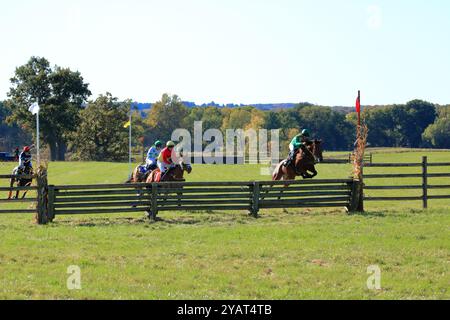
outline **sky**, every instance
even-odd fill
[[[417,98],[440,104],[450,104],[450,1],[446,0],[172,0],[88,0],[0,0],[0,99],[6,99],[15,67],[25,64],[31,56],[47,57],[51,64],[78,70],[89,84],[94,96],[108,92],[121,99],[130,99],[141,102],[158,101],[163,93],[177,94],[183,100],[200,104],[213,101],[220,104],[235,103],[251,104],[256,103],[308,102],[324,105],[353,105],[358,90],[362,90],[362,103],[367,105],[401,103]]]

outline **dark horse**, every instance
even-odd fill
[[[33,171],[32,167],[27,165],[23,171],[24,172],[20,171],[18,167],[14,168],[11,179],[10,180],[10,186],[11,190],[9,191],[8,200],[12,199],[13,190],[12,189],[14,185],[14,183],[17,183],[17,187],[27,187],[31,186],[32,182],[32,179]],[[19,190],[16,190],[16,195],[13,199],[19,199]],[[22,199],[24,199],[28,191],[26,189],[22,195]],[[23,175],[27,177],[23,178],[20,176]]]
[[[322,145],[322,140],[315,140],[309,144],[305,147],[298,150],[295,156],[295,159],[292,165],[285,166],[285,160],[280,163],[276,168],[273,175],[273,181],[288,180],[295,180],[296,176],[300,176],[304,179],[311,179],[318,175],[318,173],[315,168],[315,164],[323,161],[322,148],[321,143]]]
[[[170,189],[177,188],[169,183],[171,182],[184,182],[184,172],[187,172],[189,175],[192,171],[192,166],[181,161],[172,168],[170,168],[161,178],[161,173],[159,169],[152,171],[148,177],[146,183],[149,184],[157,182],[166,182],[168,183],[158,188],[162,191],[158,196],[161,200],[165,202],[170,199]],[[157,220],[156,219],[157,212],[152,212],[151,210],[147,212],[148,217],[153,220]],[[181,206],[180,200],[181,201],[182,192],[178,191],[177,194],[177,200]],[[178,187],[178,189],[182,189],[182,187]],[[163,191],[167,188],[167,192]],[[161,193],[165,193],[163,197]]]

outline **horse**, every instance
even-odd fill
[[[314,140],[305,147],[301,148],[295,155],[294,165],[285,166],[285,160],[278,164],[273,174],[272,181],[289,180],[295,180],[296,176],[300,176],[304,179],[311,179],[318,175],[318,173],[315,168],[315,164],[323,161],[322,148],[321,146],[322,142],[321,140]],[[307,173],[309,172],[313,174]]]
[[[144,173],[141,170],[142,167],[147,165],[143,164],[140,164],[142,165],[138,165],[133,171],[133,172],[131,176],[125,183],[144,183],[147,179],[149,175],[153,170],[152,169],[148,170]]]
[[[22,175],[31,176],[33,175],[33,170],[31,166],[25,166],[25,168],[23,172],[19,171],[19,167],[14,168],[11,175],[16,177],[11,177],[10,182],[10,186],[11,190],[9,191],[8,200],[11,200],[13,191],[12,189],[14,185],[14,183],[17,183],[17,187],[27,187],[31,186],[32,182],[32,178],[23,178],[19,177]],[[19,190],[16,190],[16,196],[12,199],[19,199]],[[29,190],[25,190],[22,196],[22,199],[24,199],[28,191]]]
[[[173,167],[171,168],[161,177],[161,172],[158,168],[150,173],[146,181],[147,184],[150,184],[156,182],[184,181],[184,172],[187,172],[189,175],[192,171],[192,166],[189,164],[187,164],[182,161],[181,161]]]
[[[149,184],[157,182],[182,182],[185,181],[184,176],[184,172],[187,172],[189,175],[192,171],[192,166],[183,162],[185,161],[180,161],[180,162],[170,169],[161,177],[161,173],[159,169],[152,171],[148,177],[146,183]],[[169,200],[170,189],[175,188],[168,183],[163,186],[160,186],[159,189],[164,190],[165,188],[168,190],[162,198],[164,202]],[[157,212],[147,211],[147,215],[151,220],[156,220],[156,216]],[[180,190],[177,194],[177,198],[180,206],[181,205],[180,201],[181,201],[182,192]],[[177,188],[182,190],[182,187]]]

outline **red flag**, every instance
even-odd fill
[[[358,91],[358,94],[356,102],[356,109],[358,117],[358,126],[362,125],[361,124],[361,100],[360,91]]]
[[[359,93],[356,101],[356,110],[358,114],[359,112],[360,114],[361,110],[360,95]]]

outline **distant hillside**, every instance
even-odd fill
[[[184,105],[190,108],[199,107],[207,107],[212,106],[220,108],[226,108],[224,107],[233,108],[248,106],[252,106],[260,110],[267,111],[281,109],[290,109],[300,104],[296,103],[284,103],[262,104],[223,104],[223,105],[212,102],[199,105],[193,102],[183,101]],[[136,102],[132,105],[142,112],[146,112],[151,108],[152,104],[150,103],[142,103]],[[335,106],[337,107],[332,107],[337,111],[342,112],[346,114],[354,111],[354,107]],[[313,105],[308,103],[301,103],[307,105]]]

